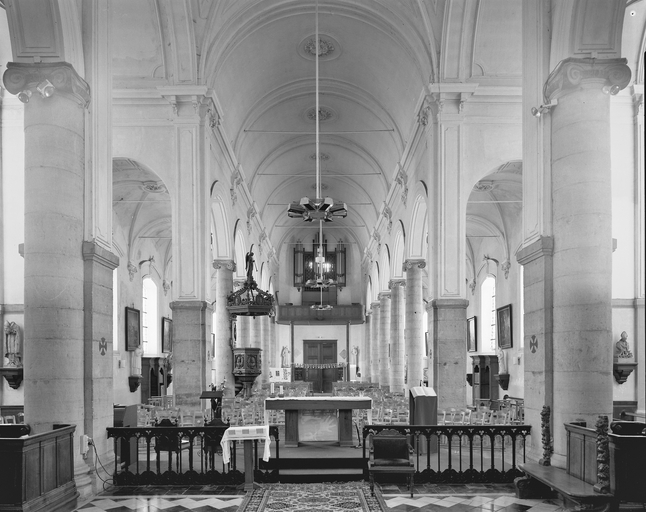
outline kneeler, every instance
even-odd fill
[[[372,436],[370,455],[368,466],[371,492],[374,496],[374,474],[403,474],[407,476],[408,488],[413,498],[413,474],[416,472],[412,456],[413,451],[405,435],[392,435],[391,431],[381,431],[383,432]]]

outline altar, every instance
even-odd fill
[[[297,447],[299,442],[312,441],[338,441],[341,446],[353,446],[352,433],[352,409],[368,409],[368,422],[372,423],[372,398],[366,397],[346,396],[342,397],[332,396],[323,396],[321,397],[300,397],[266,398],[265,403],[265,423],[267,424],[268,410],[285,410],[285,447]]]

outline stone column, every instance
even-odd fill
[[[276,326],[275,317],[271,317],[269,323],[269,345],[268,364],[270,368],[275,367],[280,367],[278,360],[277,344],[276,333]]]
[[[270,340],[269,336],[270,324],[270,318],[267,314],[266,316],[262,316],[257,319],[260,323],[260,348],[262,349],[261,356],[261,374],[258,378],[261,384],[269,383],[269,373],[270,351]]]
[[[204,407],[199,397],[203,391],[207,389],[207,383],[211,383],[211,366],[207,356],[208,347],[210,343],[212,312],[210,304],[204,301],[191,301],[186,300],[170,302],[170,307],[173,313],[173,383],[176,406],[180,407],[186,410],[200,410]]]
[[[465,361],[466,355],[465,345],[467,324],[466,313],[468,301],[463,299],[436,299],[432,301],[433,313],[433,328],[437,349],[435,356],[437,358],[438,404],[438,409],[459,408],[464,408],[466,397]]]
[[[390,372],[389,368],[390,364],[390,321],[391,293],[385,291],[379,293],[380,312],[379,321],[379,361],[380,387],[385,391],[390,391]]]
[[[215,260],[213,266],[217,272],[215,297],[216,301],[214,330],[215,334],[215,385],[219,389],[224,381],[225,385],[224,397],[234,397],[234,382],[231,345],[232,340],[231,323],[227,307],[227,296],[233,291],[233,273],[235,269],[235,262],[231,260]]]
[[[361,350],[359,360],[361,376],[361,382],[371,382],[370,354],[371,344],[371,338],[370,336],[372,320],[369,310],[366,313],[366,322],[364,325],[364,333],[363,346]]]
[[[552,144],[552,205],[554,246],[553,267],[553,325],[554,389],[559,391],[554,397],[553,426],[581,418],[593,426],[598,415],[612,415],[612,351],[608,349],[608,340],[612,339],[611,291],[612,277],[611,183],[609,96],[604,90],[615,93],[628,85],[631,74],[625,59],[581,59],[569,58],[562,61],[550,75],[545,92],[549,100],[558,100],[558,105],[551,110]],[[565,429],[554,428],[554,446],[556,463],[564,462],[566,450]]]
[[[405,351],[404,333],[405,325],[405,291],[406,279],[394,279],[389,282],[389,288],[391,292],[390,336],[391,356],[390,372],[389,376],[391,391],[396,392],[405,392],[405,362],[406,358]]]
[[[112,353],[112,324],[90,314],[92,339],[86,341],[85,311],[86,267],[97,271],[96,284],[90,271],[91,287],[96,286],[98,299],[104,300],[110,294],[107,307],[111,310],[111,274],[109,285],[101,277],[100,264],[95,267],[90,255],[86,265],[83,255],[85,213],[85,116],[90,97],[89,87],[70,64],[63,62],[35,64],[8,63],[3,79],[6,89],[26,103],[24,111],[25,160],[24,275],[24,342],[23,349],[25,422],[29,424],[34,434],[50,431],[55,423],[76,425],[75,440],[84,434],[92,436],[109,421],[102,411],[93,414],[93,405],[86,395],[85,376],[94,370],[88,367],[97,356],[108,359],[109,371],[98,361],[97,376],[111,375]],[[88,496],[92,487],[88,466],[75,441],[74,458],[75,483],[82,497]],[[96,395],[110,380],[105,380],[88,390],[89,395]],[[37,91],[37,85],[49,80],[47,95]],[[104,429],[97,441],[105,454]],[[108,255],[105,270],[114,262]],[[97,355],[88,355],[93,349]]]
[[[85,109],[90,98],[88,85],[79,77],[71,64],[61,63],[32,65],[9,63],[3,78],[5,86],[11,94],[31,95],[25,106],[25,234],[24,251],[25,297],[24,358],[25,378],[24,384],[25,420],[35,433],[51,430],[53,423],[77,424],[76,436],[84,434],[84,264],[82,250],[84,227],[84,137]],[[48,79],[54,86],[52,97],[42,97],[35,87]],[[106,330],[105,339],[111,341],[111,334]]]
[[[380,356],[379,347],[379,334],[380,312],[380,302],[372,302],[371,305],[370,341],[370,369],[372,378],[371,382],[375,384],[381,384],[379,360]]]
[[[425,261],[421,259],[409,260],[404,261],[403,270],[406,274],[405,303],[405,329],[404,333],[407,370],[407,392],[410,387],[419,386],[423,378],[423,358],[425,351],[425,347],[423,319],[424,306],[422,294],[422,270],[426,265]]]

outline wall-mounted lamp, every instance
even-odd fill
[[[547,113],[555,106],[559,103],[556,99],[554,99],[548,104],[541,105],[538,107],[532,107],[531,112],[533,116],[538,118]]]
[[[611,85],[605,85],[602,89],[603,94],[616,95],[620,92],[621,88],[620,86],[615,84],[616,85],[609,86]]]
[[[36,89],[40,93],[43,98],[47,98],[51,97],[54,93],[55,89],[53,85],[49,80],[46,79],[39,83]]]
[[[32,91],[28,89],[27,89],[18,93],[18,98],[21,102],[26,103],[28,103],[32,95]]]

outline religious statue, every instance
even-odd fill
[[[130,352],[131,356],[131,376],[142,376],[142,364],[141,359],[143,354],[143,350],[140,344],[134,351]]]
[[[353,346],[351,353],[353,358],[353,362],[358,368],[359,364],[359,348],[356,344],[355,346]]]
[[[615,345],[616,349],[615,353],[616,357],[621,358],[631,358],[634,356],[630,350],[629,344],[627,340],[628,335],[627,335],[626,331],[623,331],[620,336],[620,340]]]
[[[4,354],[8,361],[9,366],[22,366],[22,358],[20,338],[20,330],[18,325],[14,322],[7,321],[5,325],[5,352]]]
[[[499,347],[497,353],[498,360],[499,366],[499,373],[500,375],[504,375],[508,373],[508,370],[505,356],[505,352]]]
[[[284,346],[281,351],[281,367],[283,368],[287,368],[290,366],[288,360],[288,355],[290,351],[287,346]]]
[[[246,265],[246,269],[247,281],[249,282],[253,281],[253,277],[254,257],[253,259],[254,254],[251,250],[252,246],[253,247],[253,243],[249,251],[246,255],[245,261]]]

